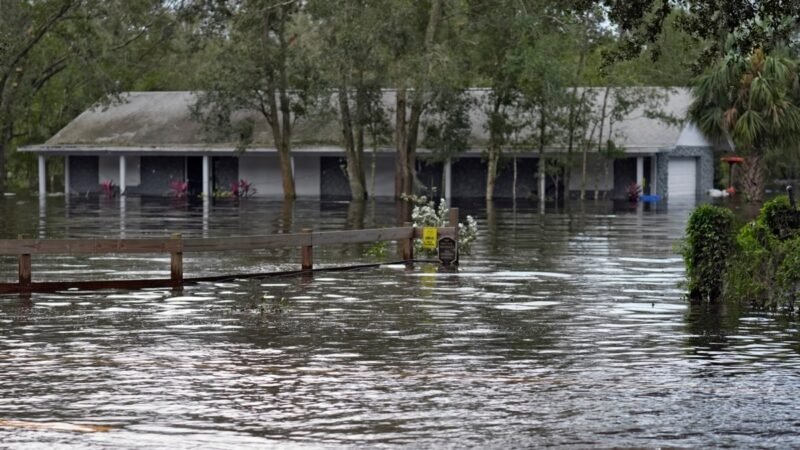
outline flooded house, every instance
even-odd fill
[[[40,195],[45,195],[46,158],[65,158],[64,182],[66,195],[90,195],[111,185],[126,195],[156,196],[169,195],[174,182],[185,183],[189,195],[213,195],[230,191],[239,180],[245,180],[262,196],[282,196],[281,171],[269,128],[260,116],[253,115],[255,125],[250,142],[244,149],[239,142],[212,139],[191,113],[197,95],[191,92],[130,92],[120,95],[120,101],[95,106],[81,114],[42,145],[25,146],[19,151],[36,153],[39,158]],[[583,185],[590,199],[597,191],[603,198],[624,198],[631,185],[638,184],[645,194],[657,194],[663,198],[699,196],[714,186],[714,151],[725,147],[712,144],[691,124],[684,120],[691,97],[687,89],[660,89],[658,111],[638,107],[613,121],[604,121],[574,145],[570,164],[564,165],[559,176],[549,176],[544,184],[547,195],[576,196]],[[292,162],[298,197],[349,198],[341,128],[334,114],[319,114],[296,120],[293,135]],[[468,145],[456,158],[434,162],[425,157],[431,152],[422,145],[418,151],[417,178],[428,189],[434,187],[447,198],[485,197],[487,167],[484,156],[488,143],[486,104],[490,91],[480,89],[468,90],[471,101]],[[524,138],[504,152],[495,189],[496,198],[536,198],[542,186],[538,168],[542,158],[563,158],[567,150],[564,143],[548,145],[542,153]],[[394,196],[395,170],[395,149],[390,141],[373,148],[368,139],[364,156],[368,191],[375,197]],[[618,152],[602,158],[598,152],[599,130],[603,130],[603,142],[610,138]],[[395,98],[393,89],[383,92],[384,108],[392,118]],[[587,156],[584,168],[581,145],[586,145]]]

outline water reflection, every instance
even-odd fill
[[[0,440],[4,446],[106,448],[194,447],[215,448],[398,446],[425,447],[653,447],[796,447],[796,417],[792,396],[800,385],[797,325],[793,319],[778,315],[700,308],[685,303],[677,283],[683,278],[683,264],[671,246],[681,235],[689,211],[671,206],[639,209],[607,202],[574,203],[540,213],[538,203],[492,204],[459,202],[462,213],[476,215],[483,234],[458,272],[446,274],[426,265],[322,274],[309,279],[288,278],[202,283],[175,295],[167,290],[34,295],[30,300],[0,296]],[[366,204],[285,202],[254,198],[242,201],[181,202],[127,199],[124,205],[93,199],[48,200],[44,224],[24,198],[0,202],[0,233],[7,237],[23,232],[51,237],[152,236],[180,232],[187,236],[227,236],[296,231],[308,227],[331,230],[396,224],[396,205],[378,201]],[[164,257],[119,258],[112,255],[101,258],[63,257],[34,261],[35,277],[133,277],[163,275],[170,265]],[[297,250],[186,257],[186,273],[252,272],[297,267]],[[321,264],[368,261],[361,251],[325,247],[314,252]],[[63,432],[64,424],[109,427],[105,432]],[[14,277],[13,261],[2,260],[0,277]],[[32,422],[49,425],[37,428],[23,424]]]

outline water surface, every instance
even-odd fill
[[[682,298],[683,263],[672,246],[682,235],[689,209],[678,205],[649,209],[590,202],[541,211],[534,205],[462,205],[462,211],[476,216],[483,234],[457,273],[439,273],[434,265],[391,265],[368,270],[319,274],[313,278],[276,278],[193,285],[181,293],[159,290],[40,294],[28,300],[0,295],[0,443],[9,448],[216,448],[396,446],[431,447],[798,447],[800,423],[793,398],[800,385],[797,323],[780,315],[690,307]],[[180,232],[185,236],[226,236],[289,232],[308,227],[331,230],[394,225],[395,205],[301,202],[292,205],[256,198],[238,205],[226,201],[209,207],[162,200],[129,199],[122,208],[118,201],[49,199],[40,207],[38,200],[0,199],[0,237],[144,237]],[[34,258],[34,279],[91,279],[166,276],[169,264],[166,255]],[[187,255],[186,275],[255,272],[298,268],[298,249],[269,252]],[[364,245],[315,249],[315,260],[322,265],[375,261]],[[0,277],[9,281],[17,274],[14,258],[0,259]],[[70,429],[63,424],[103,426],[98,432]]]

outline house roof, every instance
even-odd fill
[[[192,118],[190,108],[196,100],[196,93],[181,91],[177,92],[128,92],[121,95],[122,101],[97,105],[85,111],[42,145],[26,147],[20,150],[48,153],[169,153],[174,154],[197,153],[231,153],[236,147],[236,142],[210,142],[201,125]],[[631,153],[650,153],[673,147],[681,134],[681,127],[648,116],[643,108],[639,108],[614,124],[614,142]],[[293,147],[295,151],[324,153],[340,151],[341,127],[331,114],[296,120],[293,135]],[[482,151],[488,143],[487,116],[485,109],[490,92],[482,88],[468,91],[477,104],[470,109],[471,127],[469,141],[470,151]],[[660,108],[660,112],[678,119],[684,119],[690,100],[688,89],[658,89],[667,98]],[[270,130],[263,119],[255,113],[241,113],[255,120],[252,144],[248,148],[249,152],[275,152]],[[395,90],[384,90],[383,103],[389,117],[393,116]],[[595,88],[596,106],[602,101],[602,88]],[[607,122],[604,129],[604,136],[608,136],[610,130]]]

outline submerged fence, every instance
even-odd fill
[[[0,294],[51,292],[67,290],[136,289],[159,287],[182,289],[186,282],[212,281],[237,277],[229,274],[217,276],[184,278],[183,253],[246,251],[297,247],[301,248],[300,270],[280,274],[309,273],[313,271],[313,249],[320,246],[395,241],[399,243],[400,257],[404,262],[412,261],[414,257],[414,240],[423,237],[423,228],[403,225],[402,227],[340,231],[315,232],[307,228],[298,233],[240,237],[194,238],[184,239],[178,233],[169,238],[139,239],[18,239],[0,240],[0,256],[14,255],[18,257],[18,281],[14,283],[0,283]],[[158,279],[78,281],[33,281],[32,257],[48,255],[146,254],[156,254],[170,253],[170,278]],[[458,241],[458,208],[451,208],[448,227],[437,228],[438,236]],[[271,274],[249,274],[249,276],[266,276]]]

